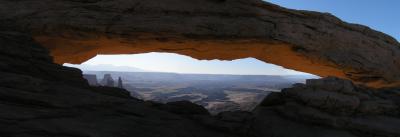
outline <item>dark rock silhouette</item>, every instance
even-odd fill
[[[253,125],[252,133],[258,136],[276,136],[295,137],[301,135],[310,137],[329,136],[335,137],[336,136],[344,137],[357,136],[363,137],[368,136],[400,136],[400,126],[395,126],[400,124],[398,95],[394,95],[400,93],[400,89],[390,89],[382,90],[370,89],[360,86],[355,86],[351,81],[330,77],[320,79],[308,80],[306,84],[297,84],[292,88],[285,89],[280,93],[272,93],[253,111],[255,119]],[[269,125],[269,128],[265,128],[265,125]],[[395,100],[394,96],[397,96]]]
[[[112,78],[111,74],[105,74],[103,77],[102,81],[101,79],[101,84],[102,86],[111,87],[115,87],[115,84],[113,83],[115,83],[113,78]]]
[[[205,108],[200,105],[195,104],[190,102],[191,101],[178,101],[174,102],[170,102],[166,103],[166,105],[162,105],[164,106],[160,108],[162,109],[176,114],[185,115],[209,115],[210,113]]]
[[[87,74],[83,74],[83,78],[84,78],[88,81],[89,85],[94,86],[99,86],[98,79],[97,81],[97,76],[95,75]]]
[[[53,63],[46,49],[40,46],[28,36],[18,32],[6,32],[0,31],[0,109],[2,110],[0,114],[0,136],[5,137],[42,137],[46,136],[53,137],[76,137],[80,136],[101,137],[124,137],[128,136],[145,137],[156,137],[163,136],[167,137],[178,136],[210,136],[227,137],[236,136],[210,129],[200,125],[196,122],[185,117],[154,107],[143,101],[130,97],[128,91],[122,89],[109,87],[90,87],[87,82],[82,76],[82,72],[77,69],[65,67]],[[179,108],[186,110],[181,105]]]
[[[121,77],[118,77],[118,81],[117,86],[119,88],[124,89],[123,83]]]

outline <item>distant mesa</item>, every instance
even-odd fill
[[[88,81],[89,85],[94,86],[98,86],[99,84],[97,78],[97,76],[92,74],[83,74],[83,78],[84,78]]]
[[[88,81],[89,85],[94,86],[100,86],[111,87],[115,87],[119,88],[124,89],[123,82],[121,77],[118,77],[118,79],[117,83],[116,83],[111,74],[104,74],[103,78],[100,82],[100,83],[98,82],[97,75],[93,74],[83,74],[83,78],[84,78]]]
[[[114,87],[115,86],[114,83],[115,83],[111,75],[112,74],[105,74],[101,82],[102,87],[103,86],[110,87]]]
[[[124,88],[121,77],[118,77],[118,82],[117,87],[123,89],[124,89]]]

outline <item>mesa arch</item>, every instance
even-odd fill
[[[362,83],[374,87],[397,86],[400,82],[400,44],[390,36],[361,25],[346,23],[327,13],[293,10],[284,8],[259,0],[118,0],[40,0],[32,0],[16,1],[6,0],[0,2],[0,8],[1,22],[10,28],[17,29],[21,31],[30,32],[36,41],[49,49],[57,63],[80,63],[98,54],[131,54],[155,51],[160,52],[171,52],[187,55],[199,59],[223,59],[227,60],[248,57],[252,57],[287,68],[323,76],[335,76],[350,79],[357,83]]]

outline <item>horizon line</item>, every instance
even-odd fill
[[[97,72],[119,72],[136,73],[164,73],[177,74],[181,74],[186,75],[184,74],[203,75],[228,75],[245,76],[278,76],[312,76],[321,77],[316,75],[310,74],[287,74],[283,75],[265,74],[232,74],[214,73],[187,73],[171,72],[153,71],[112,71],[106,70],[102,71],[94,70],[83,70],[79,69],[83,72],[90,72],[88,71]]]

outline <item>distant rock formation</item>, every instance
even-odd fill
[[[123,89],[124,89],[123,83],[121,77],[118,77],[118,82],[117,87]]]
[[[112,74],[104,74],[104,76],[101,82],[102,87],[103,86],[110,87],[115,87],[115,83],[114,85],[115,82],[111,75]]]
[[[83,74],[83,78],[84,78],[88,81],[89,85],[94,86],[98,86],[99,84],[97,78],[97,76],[92,74]]]

